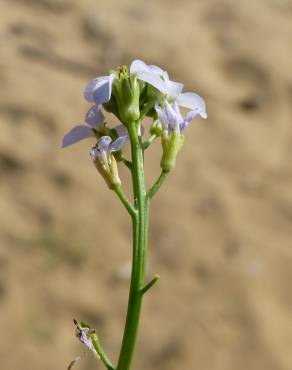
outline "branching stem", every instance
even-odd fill
[[[157,283],[160,278],[160,276],[159,275],[155,275],[152,280],[141,289],[141,294],[143,294],[144,295],[151,287]]]
[[[162,171],[159,177],[152,187],[150,189],[147,194],[150,200],[151,199],[152,199],[156,192],[157,192],[164,181],[168,173],[167,171]]]
[[[156,140],[157,136],[157,135],[154,134],[150,136],[148,140],[143,143],[143,150],[145,150]]]
[[[132,162],[128,160],[122,155],[121,156],[121,161],[127,166],[130,171],[132,171]]]
[[[137,211],[132,204],[128,199],[122,190],[120,185],[115,185],[113,189],[131,216],[133,217],[137,216]]]

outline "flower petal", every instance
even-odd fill
[[[108,80],[103,82],[99,83],[93,91],[92,96],[93,94],[93,99],[96,105],[100,105],[109,101],[111,96],[112,88],[112,79],[108,78]]]
[[[95,162],[97,157],[100,157],[100,153],[96,148],[92,148],[90,152],[90,155],[93,161],[94,162]]]
[[[112,140],[110,136],[103,136],[99,139],[98,144],[98,149],[101,150],[107,151],[109,150],[109,146]]]
[[[179,121],[183,121],[183,118],[178,105],[177,101],[174,101],[172,105],[172,109],[173,109],[177,116]]]
[[[94,101],[93,96],[93,91],[101,84],[105,83],[109,80],[109,76],[101,76],[103,77],[98,77],[94,79],[91,80],[87,85],[84,90],[84,97],[87,101],[92,102]]]
[[[104,120],[105,118],[101,110],[101,107],[96,105],[93,105],[89,110],[86,115],[85,118],[85,122],[93,128],[97,129],[98,128],[103,126]]]
[[[100,358],[92,342],[90,335],[90,329],[85,327],[86,328],[82,328],[78,329],[81,331],[78,334],[79,340],[93,353],[95,357],[99,359]]]
[[[83,97],[84,95],[85,100],[87,100],[89,102],[93,102],[93,97],[92,92],[97,83],[97,79],[92,79],[86,86],[84,90]]]
[[[189,111],[183,121],[180,126],[180,132],[182,133],[189,125],[194,118],[199,114],[198,110],[191,110],[193,111]]]
[[[100,105],[110,100],[112,89],[112,85],[114,78],[115,80],[115,75],[111,74],[112,75],[99,77],[98,78],[91,80],[85,88],[84,93],[84,97],[87,101],[91,102],[95,102],[96,105]]]
[[[148,65],[142,61],[140,60],[135,60],[131,63],[130,70],[130,74],[137,74],[143,72],[149,72],[151,71]]]
[[[163,70],[159,67],[155,65],[148,65],[150,66],[146,66],[148,67],[151,72],[152,70],[152,72],[164,77],[166,81],[167,80],[169,79],[167,72]]]
[[[156,74],[156,75],[161,76],[166,80],[170,79],[169,78],[167,72],[163,70],[159,67],[155,65],[148,65],[144,62],[141,60],[134,60],[131,65],[130,68],[130,72],[131,74],[135,74],[144,73],[144,72]]]
[[[178,107],[176,107],[178,111],[177,111],[171,106],[167,100],[165,100],[165,112],[168,122],[168,126],[173,130],[177,129],[178,126],[182,120],[181,114],[180,113],[178,109]]]
[[[92,350],[93,345],[89,335],[89,328],[81,328],[81,330],[80,334],[79,339],[88,349]]]
[[[185,121],[188,123],[189,123],[200,113],[196,110],[192,110],[188,112],[184,120]]]
[[[167,87],[167,95],[174,99],[175,99],[180,95],[184,85],[181,83],[176,82],[174,81],[168,80],[166,81]]]
[[[194,93],[182,93],[177,97],[177,101],[179,105],[190,109],[195,110],[199,113],[202,118],[207,118],[205,103],[203,99],[198,95]]]
[[[155,109],[158,115],[160,121],[164,129],[167,129],[168,127],[168,120],[167,116],[165,112],[160,106],[156,104],[155,107]]]
[[[168,90],[166,83],[159,75],[149,72],[141,72],[137,73],[137,78],[148,83],[153,86],[160,91],[165,94],[169,91]]]
[[[156,88],[160,91],[175,99],[181,92],[183,88],[183,84],[168,80],[170,79],[167,72],[163,70],[159,67],[154,65],[146,65],[143,61],[139,60],[135,60],[131,65],[130,69],[130,73],[137,74],[137,78],[146,82],[150,84]]]
[[[78,125],[73,128],[65,135],[63,139],[62,146],[63,148],[73,144],[81,140],[89,137],[93,137],[95,136],[91,128],[85,125]]]
[[[123,124],[119,124],[118,126],[114,127],[114,129],[119,137],[122,136],[126,136],[128,135],[128,131],[127,127]]]
[[[127,140],[129,139],[128,136],[120,136],[120,137],[110,144],[108,151],[111,152],[119,151]]]

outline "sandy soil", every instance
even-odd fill
[[[66,150],[60,150],[61,138],[76,122],[80,122],[89,105],[81,98],[86,81],[112,68],[138,58],[167,68],[173,79],[184,81],[187,90],[195,91],[206,98],[209,116],[208,121],[197,120],[187,132],[187,139],[176,168],[152,204],[148,274],[160,273],[162,281],[146,296],[134,369],[178,370],[183,368],[209,370],[291,370],[292,326],[292,166],[292,73],[292,2],[288,0],[223,1],[199,0],[195,1],[73,0],[0,0],[0,126],[0,313],[1,317],[0,362],[2,370],[41,370],[63,369],[84,349],[74,336],[73,317],[88,320],[96,329],[114,362],[118,354],[126,310],[131,241],[128,217],[113,194],[109,192],[89,160],[88,141]],[[156,145],[147,157],[147,172],[149,185],[159,172],[160,147]],[[89,353],[75,368],[91,370],[102,368]],[[129,190],[127,171],[121,169],[125,187]]]

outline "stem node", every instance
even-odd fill
[[[140,291],[143,296],[152,286],[153,286],[159,281],[160,277],[160,275],[156,274],[149,283],[144,286]]]

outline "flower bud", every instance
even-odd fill
[[[176,158],[179,151],[183,145],[184,141],[184,135],[183,135],[176,131],[172,133],[171,137],[166,137],[162,134],[161,138],[163,153],[160,165],[163,171],[168,172],[174,168],[176,163]]]
[[[140,90],[139,83],[135,75],[129,76],[128,72],[127,67],[121,67],[119,70],[119,76],[115,81],[113,87],[113,93],[116,100],[118,111],[118,115],[122,122],[126,125],[133,121],[139,120],[140,114],[139,104]]]

